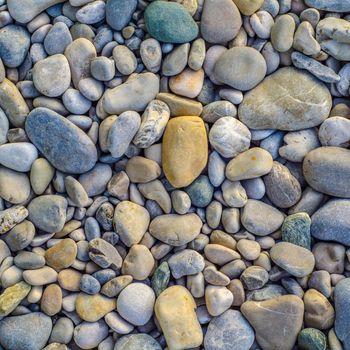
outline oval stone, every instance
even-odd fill
[[[207,136],[203,120],[198,117],[193,117],[185,116],[171,119],[168,123],[163,137],[162,154],[162,160],[163,170],[166,177],[172,185],[177,188],[187,186],[193,182],[201,173],[207,163],[208,153],[208,145]]]
[[[346,198],[350,198],[350,150],[338,147],[320,147],[309,152],[304,159],[303,166],[303,173],[306,180],[311,187],[318,191],[332,196]]]
[[[316,126],[322,123],[329,115],[332,104],[332,99],[328,88],[321,82],[309,74],[303,71],[288,67],[280,69],[266,78],[261,84],[246,94],[239,108],[238,114],[240,120],[250,128],[255,129],[276,129],[290,131],[304,129]]]
[[[90,170],[95,164],[97,160],[97,151],[95,146],[91,140],[83,131],[68,120],[57,113],[46,108],[40,107],[33,110],[28,116],[26,120],[25,129],[28,136],[33,143],[50,162],[54,167],[63,172],[77,174],[84,173]]]
[[[350,0],[305,0],[305,4],[309,6],[309,7],[313,7],[318,9],[321,10],[333,12],[349,12],[350,10]]]

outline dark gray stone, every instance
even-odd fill
[[[308,7],[313,7],[318,9],[333,12],[346,12],[350,11],[350,0],[305,0],[306,5],[310,6]]]

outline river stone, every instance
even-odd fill
[[[16,224],[16,226],[11,229],[8,233],[4,239],[9,247],[10,247],[11,251],[17,251],[22,250],[28,246],[32,241],[35,235],[36,231],[34,226],[29,220],[25,220],[20,223]]]
[[[106,3],[106,21],[111,27],[117,31],[121,30],[128,24],[131,19],[132,15],[136,9],[137,5],[137,0],[108,0]]]
[[[77,245],[71,238],[67,238],[62,240],[47,250],[45,253],[46,264],[52,267],[57,270],[61,270],[70,266],[74,263],[77,253]]]
[[[11,68],[15,68],[21,65],[25,59],[29,49],[30,45],[30,36],[28,32],[24,27],[12,24],[6,26],[0,30],[0,55],[2,60],[7,67]]]
[[[298,338],[298,347],[303,350],[326,350],[327,346],[327,339],[325,334],[319,330],[318,329],[310,328],[305,328],[299,333]]]
[[[194,275],[204,270],[205,264],[204,259],[201,254],[191,249],[185,249],[181,251],[176,253],[169,258],[168,263],[172,274],[175,279],[178,279],[184,276]]]
[[[145,8],[144,19],[149,34],[156,39],[163,42],[173,43],[177,43],[177,44],[189,42],[196,38],[198,34],[198,27],[189,13],[183,6],[176,2],[154,1]]]
[[[315,264],[315,259],[313,255],[309,250],[291,243],[287,242],[279,242],[272,247],[270,251],[270,255],[273,262],[288,272],[293,276],[298,277],[304,277],[308,275],[313,271]]]
[[[193,348],[200,346],[203,340],[203,334],[195,312],[196,304],[190,292],[184,287],[179,285],[175,285],[163,291],[157,299],[155,306],[155,312],[157,319],[165,337],[168,347],[173,350],[179,350]]]
[[[237,6],[242,14],[249,16],[256,12],[263,4],[264,2],[264,0],[234,0],[234,2]]]
[[[311,187],[320,192],[337,197],[350,198],[350,190],[349,186],[350,176],[350,150],[338,147],[320,147],[308,153],[304,159],[303,168],[303,173],[306,180]]]
[[[163,102],[159,100],[152,100],[148,105],[141,118],[141,124],[133,140],[133,142],[137,147],[142,148],[147,148],[159,140],[162,136],[166,126],[170,117],[170,111],[168,106]]]
[[[77,345],[79,349],[94,349],[108,336],[109,332],[109,328],[103,320],[100,320],[96,322],[82,322],[74,328],[74,341]]]
[[[310,235],[311,220],[308,214],[303,212],[301,212],[289,216],[285,218],[281,229],[282,233],[282,240],[288,242],[295,244],[310,250],[311,248],[311,233]]]
[[[159,90],[159,78],[154,73],[148,72],[130,76],[126,82],[112,89],[107,90],[102,98],[102,105],[105,112],[109,114],[120,114],[126,111],[132,110],[137,112],[144,111],[150,101],[154,100]]]
[[[7,141],[7,134],[9,130],[9,120],[6,115],[2,109],[0,109],[0,145],[5,144]]]
[[[286,295],[263,301],[246,301],[241,307],[241,311],[255,330],[256,334],[256,339],[263,350],[269,350],[273,349],[284,350],[288,350],[292,349],[296,341],[298,334],[302,327],[304,312],[304,305],[301,299],[294,295]]]
[[[181,246],[188,243],[198,236],[200,232],[202,226],[202,222],[200,218],[196,214],[192,213],[183,215],[171,214],[161,215],[153,219],[149,227],[149,231],[151,235],[163,242],[170,245],[175,246]]]
[[[164,260],[158,267],[153,274],[151,282],[152,282],[152,288],[154,291],[157,297],[166,289],[169,283],[170,279],[170,271],[168,263]]]
[[[203,120],[198,117],[179,117],[170,119],[166,127],[163,138],[162,151],[162,160],[163,170],[167,179],[176,188],[187,186],[193,182],[200,174],[207,164],[208,152],[207,136]]]
[[[31,189],[29,179],[27,175],[23,173],[20,173],[2,166],[0,166],[0,197],[9,202],[15,204],[19,204],[26,201],[30,197]]]
[[[200,27],[202,36],[205,41],[211,43],[224,43],[235,38],[242,24],[242,21],[240,13],[235,4],[232,0],[206,0],[203,7],[201,19],[201,25]],[[221,21],[217,21],[219,17]]]
[[[25,129],[28,136],[33,143],[39,150],[50,162],[57,169],[64,172],[77,174],[84,173],[91,169],[95,164],[97,160],[97,154],[96,147],[88,136],[78,127],[68,120],[52,110],[41,107],[31,111],[26,120]]]
[[[318,9],[321,10],[332,12],[349,12],[350,10],[350,1],[348,0],[305,0],[306,5],[310,6],[308,7],[313,7]]]
[[[328,202],[313,214],[311,218],[312,222],[311,227],[311,235],[316,238],[321,240],[328,241],[335,241],[343,244],[349,247],[350,243],[350,238],[348,229],[350,224],[350,200],[344,199],[334,199]]]
[[[270,153],[263,149],[258,147],[255,147],[239,154],[228,163],[226,169],[226,176],[229,180],[234,181],[252,179],[268,174],[271,170],[273,165],[273,161],[272,157]]]
[[[275,129],[291,131],[309,128],[320,124],[328,117],[332,103],[331,95],[328,89],[325,85],[308,73],[289,67],[280,69],[266,78],[260,85],[246,94],[243,101],[240,105],[238,113],[240,120],[250,128],[257,129]]]
[[[250,90],[260,83],[265,77],[267,68],[265,59],[256,49],[249,47],[235,47],[228,50],[219,57],[215,64],[214,71],[214,75],[217,80],[239,90],[244,91]]]
[[[33,312],[25,315],[8,317],[0,321],[0,343],[5,349],[12,350],[18,349],[33,350],[41,350],[46,344],[49,338],[52,328],[52,322],[50,317],[40,312]]]
[[[65,56],[61,54],[50,56],[47,58],[39,61],[34,65],[33,72],[33,81],[36,89],[44,95],[50,97],[57,97],[63,94],[70,86],[71,78],[71,74],[69,65],[67,60]]]
[[[162,350],[162,347],[160,345],[154,338],[147,334],[140,333],[138,334],[133,334],[120,337],[117,341],[114,347],[114,350],[136,350],[134,349],[141,350]]]
[[[104,269],[106,269],[109,267],[114,270],[120,269],[122,265],[122,259],[117,249],[111,244],[105,240],[101,238],[93,238],[89,243],[88,250],[89,248],[89,256],[92,261],[96,264]]]
[[[0,318],[4,317],[10,314],[20,303],[28,294],[32,288],[26,283],[22,281],[14,285],[5,289],[0,296]]]
[[[212,319],[209,324],[204,340],[204,345],[206,350],[249,350],[254,342],[254,331],[250,325],[240,312],[236,310],[228,310],[219,316]]]
[[[62,54],[65,50],[68,45],[72,42],[72,37],[68,27],[64,22],[56,22],[50,29],[45,37],[44,42],[44,47],[46,52],[50,55],[58,54]]]
[[[342,341],[343,345],[346,350],[350,348],[350,340],[349,336],[350,328],[350,318],[349,320],[350,312],[350,278],[346,278],[338,282],[334,290],[335,314],[336,314],[335,323],[335,330],[336,334],[340,341]]]
[[[64,197],[57,195],[43,195],[33,199],[28,206],[29,215],[29,219],[37,228],[46,232],[51,233],[58,232],[62,230],[64,226],[66,218],[66,212],[68,204],[66,199]]]
[[[35,17],[48,8],[57,4],[64,2],[66,0],[28,0],[24,2],[21,0],[8,0],[7,5],[12,18],[21,23],[27,23],[31,21]]]

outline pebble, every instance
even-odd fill
[[[296,25],[293,17],[287,14],[284,14],[277,18],[277,19],[271,30],[271,42],[274,48],[279,52],[283,53],[288,51],[292,47],[293,43],[293,38]]]
[[[74,328],[74,341],[80,348],[85,349],[92,349],[98,346],[108,335],[108,331],[109,329],[107,325],[103,320],[100,320],[96,322],[81,322],[78,326]]]
[[[160,93],[159,93],[156,98],[164,102],[169,106],[170,112],[172,116],[177,117],[185,115],[190,116],[197,116],[202,113],[203,107],[201,103],[193,100],[177,96],[173,94],[165,93]]]
[[[153,160],[138,156],[133,156],[127,163],[125,169],[126,172],[131,181],[135,183],[146,183],[156,179],[160,176],[161,170],[158,164]]]
[[[236,310],[228,310],[216,318],[215,316],[210,322],[204,340],[205,349],[210,350],[249,350],[253,344],[254,340],[254,331],[250,325],[240,312]]]
[[[53,111],[46,108],[39,107],[33,110],[28,116],[26,120],[25,129],[30,139],[38,149],[50,162],[56,168],[61,171],[75,174],[78,173],[83,173],[91,169],[95,164],[97,160],[97,152],[95,146],[87,135],[79,128],[65,118]],[[50,123],[51,128],[46,128],[46,123]]]
[[[195,312],[196,306],[194,299],[187,289],[181,286],[177,285],[168,288],[160,294],[155,305],[155,312],[157,319],[165,337],[168,347],[175,350],[180,350],[186,348],[193,348],[201,345],[203,340],[203,334]]]
[[[224,43],[235,38],[242,24],[242,21],[240,13],[233,1],[225,0],[220,0],[217,2],[213,0],[209,0],[204,2],[201,19],[201,24],[200,28],[202,37],[206,42],[213,43]],[[221,20],[217,22],[217,18],[221,18]]]
[[[321,50],[321,46],[315,38],[315,31],[311,23],[307,21],[303,21],[298,27],[295,33],[293,44],[294,48],[299,51],[306,55],[314,55],[318,54]]]
[[[52,166],[45,158],[37,158],[32,164],[30,171],[30,183],[33,190],[35,194],[39,195],[43,194],[53,178],[55,174],[54,168]]]
[[[277,230],[281,227],[284,220],[283,214],[275,208],[261,201],[249,199],[243,210],[241,218],[242,224],[248,231],[256,235],[261,236],[266,236]],[[266,217],[270,217],[268,221],[266,221]]]
[[[316,329],[312,328],[306,328],[302,330],[301,331],[298,336],[298,345],[301,349],[306,350],[325,350],[327,346],[327,339],[325,335],[320,331]]]
[[[133,73],[136,69],[137,67],[137,61],[135,56],[133,52],[126,46],[122,45],[117,45],[113,50],[113,57],[115,64],[116,67],[118,71],[119,72],[124,75],[129,75]]]
[[[198,36],[198,27],[190,15],[183,6],[177,3],[167,2],[154,2],[147,7],[144,16],[146,27],[150,35],[159,41],[179,44],[191,41]],[[182,26],[178,26],[179,22],[181,22]]]
[[[144,197],[148,199],[156,202],[163,211],[167,214],[171,213],[171,200],[169,195],[166,190],[161,181],[157,180],[156,180],[143,184],[139,184],[138,188],[141,193]]]
[[[58,314],[61,310],[62,304],[62,291],[60,287],[56,284],[52,284],[48,286],[45,289],[41,298],[41,309],[46,315],[51,316]]]
[[[203,87],[204,79],[204,71],[201,69],[194,71],[188,68],[184,70],[179,74],[175,76],[172,76],[169,80],[169,86],[171,91],[178,95],[184,96],[189,98],[193,98],[197,97],[200,93]]]
[[[102,99],[102,105],[105,112],[111,114],[120,114],[126,111],[134,111],[139,112],[145,109],[150,101],[154,99],[159,91],[159,78],[153,73],[148,72],[131,76],[125,83],[111,89],[107,89]]]
[[[10,24],[0,29],[0,54],[3,62],[7,67],[14,68],[19,67],[24,61],[29,49],[30,45],[30,37],[28,32],[21,26],[13,24]]]
[[[4,112],[0,109],[0,145],[5,144],[7,141],[7,134],[9,130],[9,121],[7,118],[7,117]]]
[[[110,166],[106,164],[98,163],[89,171],[84,173],[85,174],[80,175],[78,179],[80,183],[84,188],[89,197],[95,196],[103,193],[106,189],[108,183],[112,176],[112,171]]]
[[[146,334],[138,333],[140,334],[134,334],[121,337],[116,343],[114,349],[115,350],[131,350],[135,349],[144,350],[160,350],[162,349],[159,343],[152,337]]]
[[[190,208],[191,206],[191,200],[189,196],[186,192],[179,190],[175,190],[171,192],[171,197],[172,205],[174,209],[177,214],[186,214]]]
[[[315,257],[316,265],[316,270],[325,270],[330,273],[343,273],[344,267],[345,247],[339,244],[335,243],[329,243],[319,242],[314,245],[312,250]]]
[[[120,276],[113,278],[106,282],[104,281],[98,281],[101,283],[105,282],[101,289],[101,293],[109,297],[116,297],[125,287],[131,283],[133,279],[132,276],[126,275],[124,276]]]
[[[116,248],[112,245],[106,241],[100,238],[95,238],[89,242],[89,255],[90,259],[100,266],[105,269],[109,267],[113,269],[119,269],[122,265],[122,259]]]
[[[38,350],[43,348],[46,344],[49,338],[52,328],[52,323],[51,318],[44,314],[39,312],[34,312],[24,315],[7,317],[0,322],[0,344],[6,349],[19,349]],[[33,326],[35,330],[33,333]]]
[[[287,350],[292,348],[296,342],[297,336],[302,327],[304,310],[304,306],[302,300],[296,296],[292,295],[286,295],[264,301],[246,301],[241,307],[241,312],[255,330],[256,339],[263,349],[272,349],[277,347],[282,350]],[[288,332],[283,332],[283,329],[288,329]]]
[[[155,295],[152,289],[146,285],[142,283],[131,283],[122,290],[119,295],[117,301],[117,310],[121,317],[130,323],[136,326],[142,326],[146,324],[151,318],[153,313],[153,309],[155,301]]]
[[[166,177],[172,185],[176,188],[184,187],[192,183],[200,174],[206,165],[207,161],[208,143],[204,124],[201,118],[197,117],[178,117],[170,119],[166,127],[163,138],[162,151],[162,166]]]
[[[255,260],[259,257],[261,249],[259,243],[255,241],[244,239],[242,239],[237,242],[237,249],[239,252],[245,259],[250,260]]]
[[[306,0],[305,2],[308,6],[317,8],[318,9],[333,12],[348,12],[350,9],[350,2],[346,0],[341,2],[339,2],[336,0],[327,1],[323,0]]]
[[[270,253],[271,258],[273,262],[288,272],[292,275],[296,277],[304,277],[308,275],[313,271],[315,264],[315,260],[313,254],[308,250],[300,246],[287,242],[279,242],[271,248]]]
[[[350,125],[349,120],[343,117],[332,117],[325,120],[321,125],[318,134],[319,139],[323,147],[324,146],[332,146],[346,148],[350,143]]]
[[[279,69],[268,77],[257,87],[246,94],[239,108],[238,114],[241,121],[250,128],[261,129],[275,128],[275,129],[291,131],[309,128],[320,124],[328,117],[331,106],[331,99],[328,91],[323,84],[308,74],[290,67]]]
[[[29,270],[25,270],[23,273],[23,279],[29,284],[33,286],[41,286],[47,284],[53,283],[57,281],[57,272],[53,269],[47,266],[45,266],[39,269]]]
[[[205,265],[204,258],[197,252],[193,250],[189,249],[182,250],[183,251],[176,253],[170,257],[168,261],[169,267],[174,278],[178,279],[184,276],[193,275],[203,271]]]
[[[253,14],[255,12],[263,5],[264,1],[262,0],[234,0],[235,3],[239,9],[245,16],[249,16]]]
[[[99,57],[97,57],[91,60],[90,68],[91,72],[91,74],[96,80],[101,81],[107,81],[112,80],[115,75],[115,63],[113,60],[103,56]],[[81,82],[80,80],[79,85],[79,87]]]
[[[44,47],[46,52],[50,55],[63,54],[66,48],[72,41],[72,37],[68,27],[64,22],[56,22],[49,30],[45,37],[44,42]]]
[[[45,257],[47,265],[51,266],[56,270],[60,270],[68,267],[72,265],[76,259],[77,251],[77,245],[71,238],[67,238],[62,240],[49,249],[45,253]]]
[[[64,197],[56,195],[43,195],[33,199],[28,205],[29,219],[36,227],[46,232],[51,233],[58,232],[62,230],[66,219],[67,201]]]
[[[244,287],[250,291],[253,290],[260,289],[267,283],[269,279],[268,272],[263,268],[259,266],[251,266],[242,272],[240,279]]]
[[[137,0],[108,0],[106,4],[106,9],[105,7],[106,15],[106,20],[109,25],[114,29],[118,31],[124,28],[129,22],[137,6]]]
[[[260,83],[264,78],[266,74],[266,63],[262,55],[255,49],[247,47],[238,47],[228,50],[219,57],[215,64],[214,71],[214,75],[217,80],[239,90],[244,91],[250,90]],[[248,75],[250,79],[246,79]]]
[[[215,122],[210,131],[209,136],[209,141],[212,147],[221,155],[226,158],[230,158],[234,157],[248,149],[250,144],[251,136],[249,129],[242,123],[236,119],[231,117],[222,117]]]
[[[291,243],[295,244],[310,250],[311,248],[311,236],[310,232],[311,224],[311,220],[308,214],[303,212],[297,213],[286,217],[284,221],[281,229],[282,233],[282,240]]]
[[[258,37],[262,39],[268,39],[270,36],[272,27],[274,24],[274,20],[272,16],[271,16],[269,12],[263,10],[257,12],[251,16],[250,20],[250,24],[252,28]]]
[[[0,317],[4,317],[10,314],[14,310],[28,294],[30,292],[31,288],[29,285],[22,281],[12,286],[5,289],[0,296]]]
[[[174,246],[181,246],[193,240],[200,232],[202,226],[202,222],[200,218],[196,214],[193,213],[189,214],[181,215],[173,214],[161,215],[153,219],[150,224],[149,229],[150,234],[161,241],[167,244]]]
[[[162,63],[162,52],[160,44],[158,41],[152,38],[149,38],[145,40],[140,44],[140,55],[143,63],[147,69],[151,72],[155,73],[159,71]]]
[[[76,12],[76,18],[79,22],[87,24],[94,24],[99,22],[103,20],[105,16],[105,2],[101,0],[97,0],[82,7]]]
[[[214,188],[210,182],[208,177],[203,175],[201,175],[195,181],[194,180],[190,186],[186,187],[185,191],[189,196],[191,200],[192,205],[194,205],[197,207],[201,207],[199,208],[206,207],[211,201],[213,196]]]
[[[162,65],[162,74],[166,76],[174,76],[182,72],[185,68],[187,64],[190,49],[190,45],[187,43],[178,46],[169,53],[164,59]]]

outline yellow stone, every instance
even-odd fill
[[[184,115],[191,116],[197,116],[201,114],[203,110],[203,107],[201,103],[195,100],[179,96],[169,93],[160,93],[157,95],[157,99],[165,103],[169,107],[170,111],[170,115],[173,117],[184,116]]]
[[[262,5],[264,1],[265,0],[233,0],[236,5],[242,14],[249,16],[256,12]]]
[[[115,309],[117,304],[115,299],[108,298],[99,294],[89,295],[84,293],[80,293],[76,300],[76,311],[80,318],[86,321],[91,322],[95,322],[99,320],[107,314]]]
[[[164,290],[157,299],[155,305],[155,313],[166,340],[169,350],[180,350],[198,347],[202,344],[203,338],[203,333],[195,312],[196,304],[192,296],[188,290],[182,286],[176,285]]]
[[[0,318],[6,316],[12,312],[29,293],[32,287],[26,283],[22,281],[10,287],[6,288],[0,296]]]
[[[50,266],[56,270],[61,270],[70,266],[74,263],[77,253],[77,245],[72,239],[68,238],[64,239],[47,250],[45,254],[46,263]]]
[[[163,170],[167,179],[176,188],[185,187],[192,183],[201,173],[207,163],[208,155],[208,144],[206,131],[204,123],[202,119],[198,117],[186,116],[171,119],[168,123],[163,137],[162,154],[162,160]]]

